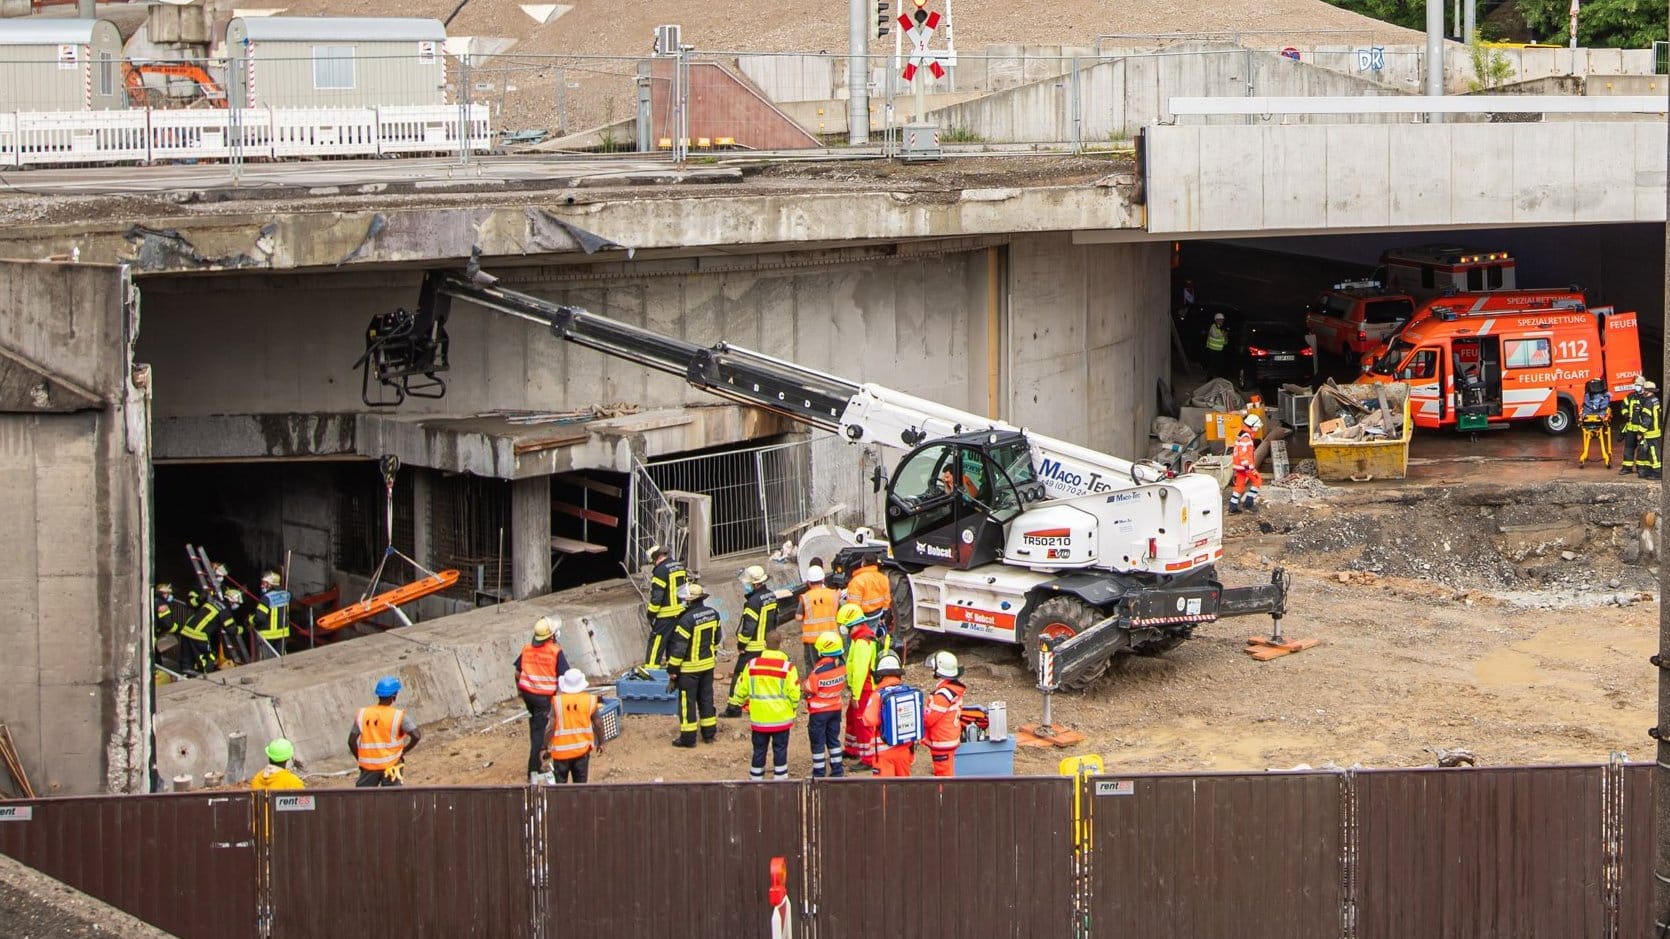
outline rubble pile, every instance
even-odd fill
[[[1384,386],[1376,386],[1377,397],[1371,401],[1361,401],[1341,389],[1331,381],[1317,392],[1322,397],[1333,404],[1339,416],[1319,422],[1313,436],[1313,440],[1332,442],[1401,438],[1403,430],[1403,416],[1400,409],[1390,404]]]

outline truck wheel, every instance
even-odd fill
[[[1573,405],[1562,398],[1558,404],[1556,411],[1544,417],[1541,422],[1543,431],[1551,435],[1560,435],[1570,431],[1575,422],[1575,414]]]
[[[1089,628],[1105,616],[1085,601],[1073,596],[1056,596],[1042,603],[1028,615],[1026,623],[1025,654],[1027,663],[1033,674],[1037,673],[1041,640],[1046,638],[1060,643]],[[1087,669],[1071,683],[1061,682],[1063,690],[1082,690],[1106,672],[1111,658]]]
[[[890,600],[894,633],[897,640],[906,644],[907,648],[915,645],[918,635],[914,622],[914,603],[913,592],[907,575],[899,571],[889,569],[888,573],[891,589]]]

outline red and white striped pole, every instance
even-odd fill
[[[793,932],[792,919],[792,905],[787,895],[786,878],[786,857],[779,856],[771,859],[769,867],[771,882],[768,896],[771,907],[769,925],[771,939],[792,939]]]
[[[1046,646],[1041,646],[1039,653],[1039,686],[1043,693],[1043,716],[1040,731],[1045,736],[1053,734],[1052,717],[1052,694],[1056,687],[1056,682],[1053,651]]]

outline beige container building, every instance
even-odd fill
[[[125,109],[127,102],[121,67],[123,41],[117,26],[106,20],[40,18],[0,19],[0,111],[27,111],[38,112]]]
[[[224,49],[233,103],[238,106],[285,108],[436,105],[448,103],[444,26],[439,20],[412,18],[330,17],[237,17],[228,23]]]

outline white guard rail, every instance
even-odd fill
[[[371,156],[387,154],[447,154],[459,151],[459,106],[408,106],[354,109],[288,109],[246,108],[235,111],[138,109],[76,112],[0,112],[0,167],[99,163],[108,164],[233,158],[235,141],[242,139],[241,159]],[[492,140],[488,106],[470,105],[467,117],[470,150],[487,152]]]

